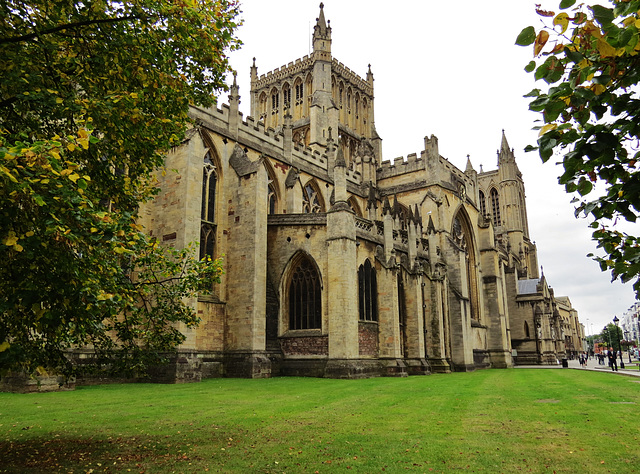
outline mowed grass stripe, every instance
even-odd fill
[[[435,472],[462,470],[481,472],[559,472],[630,473],[639,471],[640,383],[627,377],[576,370],[483,370],[478,372],[398,379],[332,380],[305,378],[276,378],[263,380],[215,379],[188,385],[163,385],[147,384],[82,387],[73,392],[38,394],[0,394],[0,471],[18,472],[147,472],[332,472],[337,469],[364,472],[396,471]]]

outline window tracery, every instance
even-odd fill
[[[492,214],[494,226],[501,226],[501,221],[500,208],[498,191],[494,188],[492,188],[490,194],[491,203],[492,209]]]
[[[289,330],[312,329],[321,329],[321,288],[319,275],[315,267],[308,257],[302,258],[293,272],[289,288]]]
[[[308,183],[303,189],[303,198],[302,213],[318,213],[322,212],[322,208],[318,194],[317,190],[313,187],[311,183]]]
[[[359,300],[359,319],[365,321],[378,321],[377,304],[377,284],[375,268],[371,264],[368,258],[365,263],[359,267],[358,272]]]
[[[214,258],[216,229],[215,220],[215,204],[217,177],[215,165],[213,163],[211,153],[209,150],[205,155],[203,162],[203,175],[202,186],[201,209],[200,255],[200,259],[208,256]]]

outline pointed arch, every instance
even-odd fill
[[[480,190],[479,193],[479,203],[478,201],[479,206],[480,214],[483,218],[487,218],[486,207],[486,202],[484,192]]]
[[[292,101],[292,93],[290,84],[287,82],[285,82],[282,87],[282,106],[284,111],[289,110],[291,113]]]
[[[500,202],[498,190],[494,186],[490,191],[490,196],[492,216],[494,226],[502,226],[500,207]]]
[[[378,321],[378,306],[377,299],[378,295],[377,288],[377,281],[375,269],[368,258],[364,262],[358,269],[358,284],[359,306],[359,319],[365,321]]]
[[[306,97],[307,99],[304,104],[304,117],[309,116],[310,113],[311,103],[313,92],[313,76],[309,73],[306,78],[305,81]]]
[[[302,213],[324,213],[326,208],[320,189],[315,179],[311,179],[304,186],[302,190],[303,199],[302,208]]]
[[[215,245],[217,238],[217,209],[218,201],[217,196],[221,175],[222,168],[220,159],[213,141],[206,130],[201,129],[200,132],[204,147],[204,155],[202,158],[202,181],[201,204],[201,219],[199,254],[200,258],[215,258]]]
[[[283,280],[284,310],[283,326],[291,330],[322,329],[322,279],[317,263],[310,255],[303,251],[299,251],[291,257],[285,271]]]
[[[359,217],[363,217],[363,215],[359,205],[356,198],[352,195],[348,200],[347,202],[355,214]]]
[[[268,179],[267,202],[267,214],[271,215],[279,212],[278,204],[281,202],[281,195],[280,186],[274,169],[269,159],[265,157],[263,163],[267,172]]]
[[[280,93],[277,88],[273,87],[270,92],[269,103],[269,119],[268,126],[273,128],[277,127],[279,118],[280,104]]]
[[[468,308],[464,309],[469,313],[472,320],[479,321],[480,317],[479,291],[478,284],[476,248],[475,236],[471,225],[469,216],[463,206],[460,206],[454,217],[452,224],[451,234],[459,249],[465,253],[463,268],[459,268],[462,294],[468,297]]]
[[[294,121],[301,119],[304,115],[304,84],[301,78],[299,77],[294,80],[294,101],[293,112],[292,116]]]
[[[266,123],[267,113],[267,94],[264,92],[262,92],[259,97],[258,104],[259,102],[258,111],[258,121],[260,121]]]
[[[529,339],[530,337],[530,331],[528,322],[525,319],[524,324],[524,332],[525,338]]]

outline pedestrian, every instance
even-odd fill
[[[611,348],[608,352],[608,353],[609,367],[610,365],[612,371],[618,371],[616,353]]]

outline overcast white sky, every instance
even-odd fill
[[[586,219],[574,219],[571,198],[556,181],[562,169],[550,162],[543,165],[536,153],[524,153],[523,147],[536,141],[537,133],[531,130],[538,115],[528,110],[528,100],[521,97],[535,87],[543,87],[522,69],[532,58],[532,48],[515,46],[516,35],[527,25],[539,26],[540,18],[534,11],[539,0],[460,0],[455,3],[431,0],[384,1],[380,0],[324,0],[325,16],[332,28],[332,55],[364,79],[369,63],[374,76],[376,130],[383,140],[383,161],[423,150],[424,137],[433,134],[439,138],[440,154],[464,171],[468,154],[476,171],[495,169],[503,128],[524,177],[531,239],[537,243],[539,261],[556,296],[569,296],[589,334],[600,332],[616,314],[619,318],[636,301],[631,284],[610,283],[610,274],[601,272],[597,264],[585,255],[596,251]],[[242,110],[246,116],[250,114],[249,71],[254,56],[261,75],[309,53],[311,32],[319,13],[319,0],[246,0],[242,2],[244,24],[237,33],[244,43],[242,50],[231,54],[232,67],[238,71]],[[558,1],[541,3],[545,10],[557,10]]]

